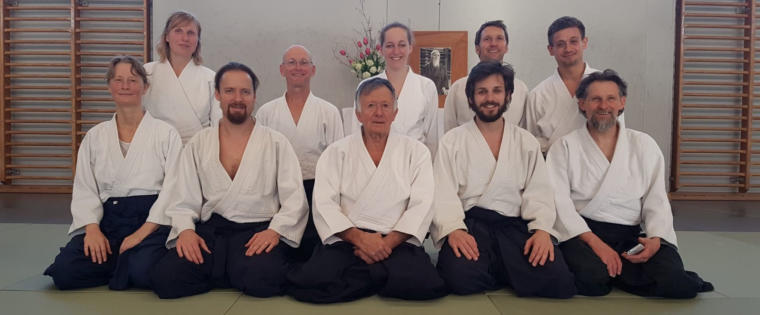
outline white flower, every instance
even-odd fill
[[[355,70],[356,68],[356,71],[360,71],[362,67],[362,64],[357,62],[358,63],[354,63],[353,66]]]
[[[367,66],[371,66],[370,67],[374,66],[374,61],[372,60],[367,60],[366,62]]]
[[[362,77],[364,79],[369,78],[371,76],[369,72],[363,72]]]
[[[370,74],[371,73],[374,74],[378,73],[377,70],[377,68],[373,66],[369,69]]]

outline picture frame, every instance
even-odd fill
[[[467,47],[468,39],[468,31],[413,31],[415,41],[409,59],[410,65],[415,72],[421,75],[428,77],[436,83],[436,88],[438,92],[438,107],[443,108],[449,87],[458,79],[467,75],[468,71],[468,51]]]

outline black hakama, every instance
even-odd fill
[[[321,246],[321,241],[316,230],[313,219],[312,208],[312,198],[315,180],[311,179],[312,180],[304,180],[303,183],[309,207],[308,219],[300,245],[298,248],[288,248],[288,258],[291,258],[295,262],[305,262],[311,257],[316,247]]]
[[[169,232],[168,227],[161,227],[144,239],[141,243],[120,255],[118,251],[124,238],[133,233],[145,223],[151,207],[157,198],[157,194],[142,196],[120,197],[109,198],[103,205],[103,217],[99,225],[101,231],[108,240],[112,252],[102,264],[93,263],[91,258],[84,255],[84,234],[75,235],[66,246],[62,248],[56,257],[54,263],[45,270],[44,274],[52,277],[56,287],[63,290],[85,288],[109,284],[110,289],[121,290],[131,287],[150,288],[149,271],[156,262],[166,254],[165,242]]]
[[[534,296],[556,298],[570,298],[576,293],[573,276],[569,270],[558,247],[554,246],[554,262],[547,260],[545,264],[533,267],[523,253],[526,242],[532,236],[527,227],[527,222],[520,218],[504,216],[494,211],[474,207],[466,212],[465,223],[469,232],[476,240],[480,255],[477,261],[468,260],[464,256],[457,258],[449,244],[445,242],[439,254],[438,267],[440,274],[454,294],[470,294],[499,289],[509,285],[518,296]]]
[[[566,260],[570,268],[574,273],[579,294],[590,296],[599,296],[608,294],[614,286],[630,293],[642,296],[649,296],[671,298],[694,298],[698,292],[712,291],[712,284],[701,279],[696,273],[684,270],[683,262],[675,247],[663,240],[659,251],[646,262],[635,264],[621,257],[622,265],[622,274],[614,278],[610,277],[606,266],[587,244],[578,237],[575,237],[559,245],[565,254]],[[621,253],[635,246],[638,242],[641,230],[639,226],[630,226],[596,221],[584,218],[592,232],[596,235],[616,252]]]
[[[153,289],[160,298],[176,298],[204,293],[214,288],[235,288],[246,294],[258,297],[266,297],[283,295],[286,283],[285,275],[289,265],[285,255],[285,245],[281,242],[268,253],[264,252],[258,255],[246,256],[246,244],[254,234],[266,230],[271,222],[238,223],[228,220],[217,214],[213,214],[207,222],[197,224],[195,231],[203,239],[210,250],[211,255],[202,250],[204,263],[199,265],[178,256],[176,249],[170,250],[157,264],[151,274]]]
[[[427,254],[422,247],[413,245],[405,242],[396,247],[388,258],[373,264],[367,264],[354,254],[354,246],[346,241],[337,243],[318,247],[313,256],[305,264],[288,274],[288,279],[291,283],[289,294],[298,300],[313,303],[329,303],[350,301],[377,294],[386,297],[413,300],[426,300],[438,298],[447,295],[447,290],[443,281],[438,275]]]

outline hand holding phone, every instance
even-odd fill
[[[630,256],[638,254],[642,251],[644,250],[644,246],[641,244],[637,244],[637,245],[627,251],[626,250],[626,254]]]

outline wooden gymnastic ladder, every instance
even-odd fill
[[[760,200],[760,120],[760,75],[757,30],[760,26],[757,1],[748,0],[695,1],[678,0],[676,6],[676,41],[674,83],[674,104],[672,158],[670,183],[671,199],[721,200]]]
[[[0,192],[29,192],[62,193],[70,192],[75,169],[78,148],[83,136],[90,127],[112,116],[114,109],[104,78],[108,60],[117,55],[133,55],[145,61],[150,60],[151,0],[134,0],[130,1],[82,0],[23,0],[13,1],[3,0],[0,32],[3,36],[0,50],[3,60],[0,76],[2,80],[0,91],[0,129],[2,133],[0,140]]]

